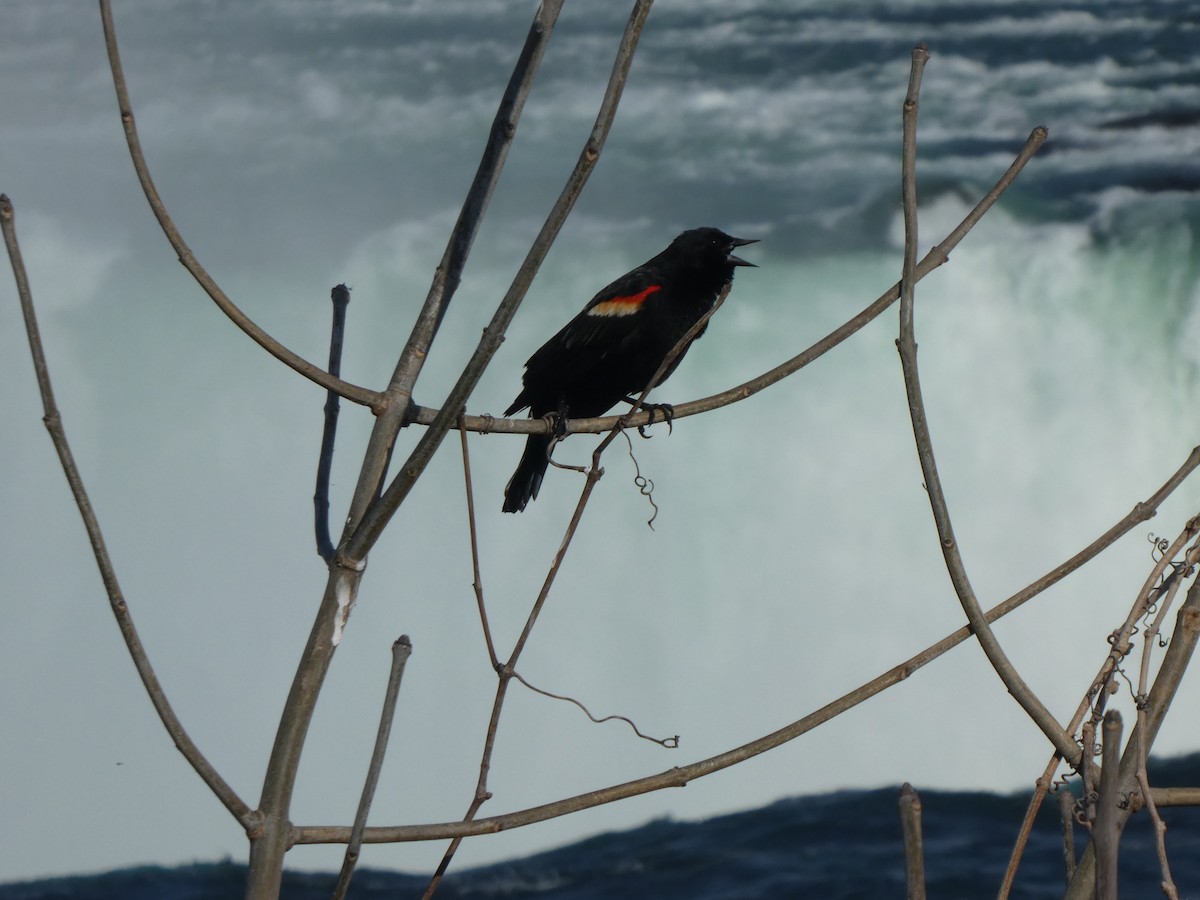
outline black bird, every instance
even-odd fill
[[[506,417],[528,407],[531,417],[588,418],[602,415],[619,401],[641,393],[676,343],[715,303],[718,293],[733,277],[735,267],[755,265],[732,254],[734,249],[757,241],[731,237],[716,228],[706,227],[683,232],[663,252],[614,281],[592,298],[585,308],[527,360],[522,390],[505,413]],[[530,435],[518,466],[506,488],[503,512],[519,512],[536,496],[548,466],[554,438],[550,435]],[[686,352],[686,346],[665,372],[662,381],[672,374]]]

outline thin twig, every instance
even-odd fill
[[[569,696],[557,694],[533,685],[518,672],[514,671],[512,676],[530,690],[547,697],[568,702],[579,708],[593,723],[600,724],[611,721],[621,721],[626,723],[638,737],[669,749],[677,749],[679,745],[679,734],[669,738],[657,738],[643,733],[631,719],[623,715],[614,714],[601,717],[597,717],[580,701]]]
[[[1056,751],[1042,775],[1035,783],[1035,789],[1023,819],[998,892],[998,900],[1007,900],[1014,883],[1024,851],[1043,801],[1047,793],[1050,782],[1062,759]]]
[[[1200,787],[1178,787],[1162,788],[1150,787],[1149,795],[1157,807],[1171,807],[1200,806]],[[1134,812],[1141,808],[1142,801],[1141,797],[1134,797]]]
[[[475,793],[462,821],[464,825],[473,821],[478,811],[487,800],[491,799],[492,795],[487,786],[490,764],[498,730],[500,716],[511,679],[511,670],[501,670],[488,726]],[[465,832],[454,835],[422,896],[422,900],[428,900],[433,897],[463,840],[469,834]]]
[[[913,322],[917,233],[915,168],[917,103],[922,73],[929,52],[921,44],[914,50],[909,90],[904,103],[904,141],[902,183],[905,229],[904,268],[901,282],[899,350],[917,451],[945,563],[957,596],[987,658],[1009,691],[1065,759],[1074,764],[1079,763],[1080,751],[1073,738],[1065,732],[1013,666],[992,631],[971,585],[959,552],[935,459],[919,380]]]
[[[469,538],[471,551],[473,579],[473,589],[490,663],[493,669],[498,669],[500,664],[496,653],[485,604],[482,581],[472,479],[468,446],[468,430],[460,428],[460,432],[468,521]]]
[[[100,10],[106,46],[121,118],[132,163],[147,200],[165,235],[183,265],[207,294],[234,324],[269,353],[308,379],[356,403],[377,409],[384,397],[377,392],[344,381],[302,358],[274,338],[249,318],[223,291],[195,256],[176,227],[155,187],[142,150],[121,62],[109,0],[100,0]]]
[[[1089,828],[1094,816],[1094,796],[1098,789],[1098,779],[1099,775],[1095,760],[1098,755],[1094,722],[1084,722],[1080,730],[1083,766],[1078,771],[1081,778],[1084,803],[1085,821]],[[1055,768],[1060,760],[1056,753],[1054,758]]]
[[[897,684],[972,636],[970,627],[963,627],[866,683],[817,710],[772,733],[709,758],[665,772],[525,810],[473,821],[368,828],[363,839],[368,842],[403,842],[492,833],[542,821],[580,810],[670,787],[676,787],[721,770],[791,741]],[[1148,500],[1137,502],[1128,514],[1080,552],[987,612],[988,622],[997,621],[1085,564],[1138,524],[1154,516],[1158,508],[1200,464],[1200,447],[1193,449],[1186,460]],[[348,826],[296,826],[293,836],[294,843],[342,843],[348,839]]]
[[[712,306],[684,334],[668,352],[625,416],[620,418],[625,420],[623,427],[629,427],[628,417],[637,413],[643,406],[648,395],[658,384],[679,357],[687,350],[694,339],[706,328],[708,323],[726,300],[732,288],[732,279],[722,285]],[[619,429],[614,428],[610,435],[614,436]],[[654,417],[652,412],[650,421],[652,424]]]
[[[925,900],[926,892],[922,830],[921,821],[922,805],[919,795],[909,782],[905,782],[900,789],[898,802],[902,828],[905,852],[906,894],[907,900]]]
[[[1147,769],[1148,747],[1141,737],[1147,730],[1145,719],[1145,700],[1148,696],[1149,686],[1149,664],[1153,649],[1159,638],[1163,621],[1182,583],[1181,574],[1192,570],[1200,553],[1200,545],[1194,545],[1181,563],[1174,568],[1169,578],[1170,586],[1166,592],[1158,591],[1156,599],[1158,611],[1151,623],[1144,631],[1144,640],[1137,692],[1137,759],[1135,775],[1145,807],[1151,820],[1162,879],[1162,890],[1169,900],[1178,900],[1178,891],[1172,876],[1165,843],[1166,826],[1159,813],[1151,791]]]
[[[1144,760],[1139,762],[1135,775],[1145,807],[1151,819],[1162,880],[1160,887],[1165,896],[1170,900],[1179,900],[1178,890],[1172,876],[1165,843],[1166,826],[1157,809],[1150,786]]]
[[[262,824],[259,815],[248,806],[214,768],[192,740],[173,709],[151,664],[135,627],[132,615],[121,588],[98,521],[72,453],[55,399],[32,296],[16,232],[14,209],[8,197],[0,193],[0,224],[11,263],[44,412],[44,421],[80,514],[116,621],[136,670],[159,717],[178,750],[229,812],[252,834]]]
[[[1074,835],[1074,821],[1075,799],[1068,787],[1064,784],[1059,786],[1057,794],[1063,841],[1063,855],[1065,871],[1065,879],[1068,884],[1074,873],[1077,864]]]
[[[594,464],[588,471],[584,487],[578,502],[566,529],[564,538],[554,555],[541,588],[528,616],[525,624],[504,667],[511,677],[516,664],[529,638],[539,616],[545,604],[562,563],[577,531],[578,526],[596,483],[604,471]]]
[[[404,670],[412,651],[411,641],[407,635],[402,635],[392,644],[392,660],[375,745],[338,880],[333,893],[333,900],[344,900],[360,855],[363,834],[369,811],[378,782],[392,727],[396,704]]]
[[[1091,844],[1095,849],[1095,861],[1097,885],[1096,900],[1118,900],[1118,860],[1121,824],[1118,818],[1120,784],[1119,773],[1121,748],[1122,718],[1118,710],[1110,710],[1104,717],[1102,735],[1103,758],[1095,820],[1093,827]]]
[[[929,49],[923,44],[918,44],[912,52],[909,84],[903,105],[902,174],[902,206],[905,230],[905,239],[902,280],[900,285],[902,318],[906,307],[911,312],[917,257],[917,235],[918,231],[916,169],[917,151],[916,140],[920,90],[924,69],[930,57]]]
[[[340,398],[336,392],[328,390],[324,413],[324,422],[314,497],[314,511],[317,552],[327,564],[332,564],[335,552],[329,528],[329,497],[330,481],[340,404]],[[332,288],[331,297],[333,307],[329,361],[329,372],[335,376],[340,376],[347,308],[350,300],[350,290],[344,283]]]

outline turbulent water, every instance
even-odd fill
[[[683,898],[690,900],[765,900],[812,897],[824,900],[895,900],[905,892],[904,854],[898,826],[895,789],[843,792],[782,800],[763,808],[692,823],[658,820],[634,830],[604,834],[553,851],[450,875],[436,896],[448,899],[496,900],[540,897],[568,900]],[[928,791],[921,794],[927,889],[931,898],[993,898],[1009,861],[1014,834],[1029,801],[1026,796]],[[231,862],[167,868],[141,868],[67,879],[0,885],[0,900],[221,900],[238,895],[246,869]],[[1063,841],[1056,803],[1051,799],[1040,812],[1014,885],[1014,898],[1060,898],[1064,882]],[[1121,897],[1130,900],[1160,897],[1158,863],[1150,827],[1144,816],[1133,818],[1122,837]],[[1184,897],[1200,889],[1200,809],[1163,810],[1170,834],[1172,876]],[[348,896],[362,900],[421,896],[427,878],[365,868],[357,873]],[[287,873],[282,900],[313,900],[328,897],[336,874]],[[1159,786],[1192,786],[1200,779],[1200,755],[1151,765],[1152,778]],[[1077,853],[1082,851],[1086,833],[1077,828]]]
[[[500,413],[517,393],[522,361],[605,284],[698,224],[755,239],[727,304],[656,399],[677,404],[732,387],[787,359],[869,304],[900,276],[900,112],[914,43],[929,45],[918,132],[922,248],[941,240],[1003,171],[1036,125],[1051,137],[996,208],[917,292],[916,326],[927,406],[959,543],[980,598],[996,603],[1072,555],[1159,487],[1200,440],[1200,6],[1185,2],[659,0],[649,18],[608,146],[467,411]],[[605,456],[606,473],[519,667],[529,681],[682,741],[674,754],[633,739],[621,724],[593,725],[573,707],[513,690],[500,725],[486,815],[524,808],[714,756],[806,715],[961,626],[914,454],[890,312],[783,384],[635,445],[660,510],[654,526],[622,443]],[[0,12],[0,175],[17,204],[63,408],[146,645],[185,723],[228,781],[252,803],[324,573],[310,549],[311,486],[324,396],[258,354],[199,297],[156,232],[129,171],[94,15],[71,0],[43,0]],[[326,353],[329,287],[346,280],[354,289],[343,374],[360,384],[385,384],[435,268],[534,8],[532,2],[202,2],[181,12],[147,0],[117,0],[114,10],[143,142],[161,192],[195,251],[255,320],[314,361]],[[757,760],[670,791],[465,843],[444,896],[899,897],[902,879],[893,791],[873,789],[909,780],[924,790],[933,897],[992,896],[1023,804],[1002,793],[1035,780],[1050,750],[970,643],[847,715]],[[0,748],[5,792],[2,879],[244,855],[243,837],[176,757],[129,671],[43,435],[17,313],[2,310],[6,393],[0,449],[14,471],[39,473],[4,496],[9,522],[39,522],[29,540],[0,542],[17,618],[2,683],[40,686],[5,694]],[[414,638],[398,725],[371,823],[456,821],[469,804],[495,683],[475,618],[457,438],[448,442],[375,553],[310,733],[293,815],[299,823],[347,822],[374,732],[388,646],[402,632]],[[628,9],[624,3],[574,0],[562,12],[482,231],[414,399],[435,407],[456,376],[585,143]],[[1191,483],[1108,555],[997,627],[998,638],[1059,720],[1068,720],[1153,561],[1147,534],[1177,534],[1200,496]],[[470,438],[485,592],[501,655],[519,633],[581,488],[576,474],[552,469],[537,502],[520,517],[500,516],[501,490],[520,452],[517,440],[492,434]],[[232,896],[242,871],[230,866],[141,870],[0,891],[3,898]],[[344,410],[332,498],[337,519],[353,486],[370,417]],[[1061,880],[1055,824],[1046,821],[1023,873],[1025,896],[1052,896]],[[1186,683],[1155,749],[1177,755],[1200,747],[1195,679]],[[368,847],[367,865],[416,872],[434,867],[442,846]],[[410,890],[419,881],[363,870],[358,897]],[[1124,870],[1145,879],[1122,896],[1156,896],[1152,855],[1140,847]],[[337,849],[298,847],[288,859],[297,869],[337,869]],[[324,895],[329,878],[294,876],[288,896]],[[555,457],[584,464],[595,442],[572,436]],[[1175,812],[1177,847],[1195,847],[1196,820]],[[1200,892],[1194,858],[1180,849],[1181,882]],[[527,855],[604,830],[606,835],[534,858]],[[401,433],[397,461],[417,438],[412,427]]]

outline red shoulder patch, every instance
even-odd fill
[[[648,297],[662,289],[661,285],[652,285],[637,293],[629,295],[614,297],[603,301],[590,308],[587,312],[588,315],[601,316],[626,316],[637,312]]]

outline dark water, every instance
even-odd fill
[[[530,897],[594,900],[605,898],[691,898],[697,900],[809,897],[851,900],[890,900],[904,896],[905,878],[896,789],[846,791],[783,800],[759,809],[692,823],[657,820],[633,830],[608,833],[546,853],[450,874],[437,896],[483,900]],[[921,793],[928,893],[931,898],[995,897],[1028,796],[927,791]],[[215,900],[240,896],[246,868],[230,861],[169,868],[143,867],[93,875],[0,885],[0,900]],[[1061,896],[1065,878],[1057,804],[1048,802],[1038,817],[1013,893],[1015,898],[1053,898]],[[1137,814],[1124,832],[1120,868],[1122,898],[1159,898],[1160,873],[1148,818]],[[1168,850],[1182,898],[1200,893],[1200,809],[1162,809],[1168,828]],[[349,895],[354,899],[420,897],[427,876],[365,869],[358,870]],[[1200,784],[1200,753],[1151,765],[1152,783],[1162,787]],[[291,900],[315,900],[331,896],[335,873],[286,873],[282,896]],[[1086,838],[1077,831],[1078,851]]]

